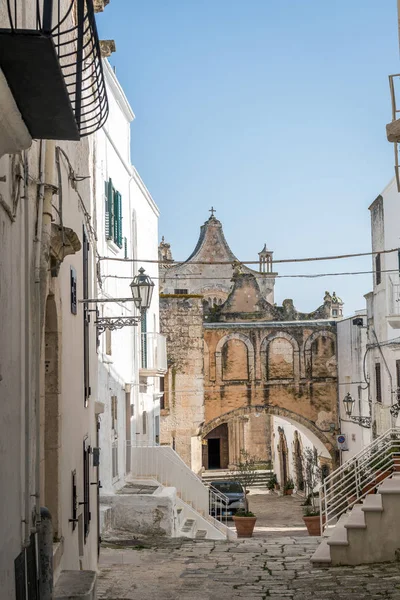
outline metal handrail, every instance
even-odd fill
[[[334,524],[338,518],[367,495],[377,489],[383,479],[390,475],[400,464],[400,428],[396,427],[388,430],[376,439],[369,445],[347,461],[325,478],[319,489],[320,507],[321,531],[330,525]]]

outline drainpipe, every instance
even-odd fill
[[[35,325],[35,343],[36,347],[34,352],[36,360],[35,369],[35,406],[36,428],[36,452],[35,475],[36,521],[40,523],[40,456],[41,452],[40,419],[40,382],[41,350],[41,319],[40,286],[40,265],[42,241],[43,210],[44,200],[44,171],[46,147],[46,142],[41,139],[40,144],[38,197],[37,228],[35,242],[35,312],[36,316]]]
[[[31,498],[31,485],[30,466],[31,444],[32,437],[31,432],[32,415],[31,358],[31,299],[30,238],[29,190],[28,160],[26,151],[24,154],[24,201],[23,205],[24,217],[24,245],[23,249],[24,261],[24,281],[25,287],[24,292],[25,296],[24,301],[24,320],[25,324],[24,341],[25,345],[24,380],[24,432],[23,432],[25,443],[24,449],[25,453],[24,476],[24,509],[22,546],[27,547],[30,542]]]
[[[45,310],[47,294],[51,235],[52,207],[52,189],[50,185],[53,181],[55,141],[41,141],[39,168],[38,202],[38,222],[37,226],[35,264],[35,289],[36,311],[36,333],[35,398],[36,433],[35,495],[36,499],[36,525],[41,523],[40,500],[41,485],[40,476],[41,442],[41,368],[43,327],[45,319]]]

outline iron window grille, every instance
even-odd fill
[[[0,64],[24,120],[33,138],[78,140],[84,136],[90,135],[103,126],[107,119],[109,110],[99,42],[94,13],[93,0],[36,0],[31,16],[25,9],[25,0],[6,0],[8,27],[0,29]]]

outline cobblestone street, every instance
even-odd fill
[[[245,598],[249,600],[358,600],[381,599],[400,600],[400,563],[324,569],[312,568],[309,559],[318,543],[318,538],[291,536],[283,537],[267,536],[262,539],[239,540],[232,542],[215,542],[184,540],[166,540],[129,547],[129,543],[121,544],[121,548],[104,547],[101,552],[98,585],[98,600],[223,600],[233,598]]]

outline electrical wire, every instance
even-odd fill
[[[324,273],[302,274],[274,275],[274,278],[315,278],[335,276],[342,276],[372,274],[376,271],[370,270],[366,271],[344,272]],[[227,280],[231,281],[233,277],[218,277],[220,276],[211,277],[199,275],[200,276],[191,276],[178,276],[174,276],[173,281],[186,280],[194,281],[211,280]],[[125,279],[132,279],[132,277],[121,276],[117,275],[106,275],[101,277],[104,279],[110,278]],[[381,270],[381,273],[399,273],[399,269],[389,269],[387,270]],[[152,279],[163,281],[169,277],[162,277],[152,276]]]
[[[396,248],[392,249],[359,253],[325,256],[300,258],[278,259],[273,259],[272,264],[274,264],[308,262],[329,260],[333,260],[371,256],[395,252],[399,252],[400,248]],[[99,260],[104,260],[128,262],[135,262],[159,264],[170,267],[186,265],[232,265],[233,261],[169,261],[167,262],[154,259],[138,259],[134,258],[130,259],[102,256],[104,257],[99,257]],[[260,261],[258,260],[242,260],[237,261],[239,265],[254,264],[259,265]]]

